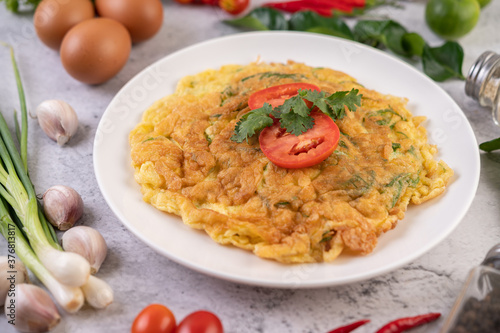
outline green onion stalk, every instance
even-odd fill
[[[90,274],[90,266],[87,260],[78,254],[62,251],[53,229],[47,222],[40,209],[40,205],[37,199],[35,191],[28,174],[27,163],[27,113],[23,90],[17,65],[11,47],[11,56],[21,103],[22,121],[20,133],[17,125],[20,142],[20,155],[14,142],[7,124],[2,114],[0,112],[0,161],[0,195],[14,211],[20,223],[20,227],[35,254],[48,271],[61,283],[70,287],[80,287],[86,283]]]
[[[47,288],[51,293],[59,304],[68,312],[73,313],[78,311],[84,303],[84,296],[82,290],[77,287],[71,287],[64,285],[54,278],[54,277],[40,261],[32,249],[21,231],[11,217],[9,213],[8,209],[4,200],[0,198],[0,232],[11,244],[15,244],[15,253],[21,260],[37,277]]]

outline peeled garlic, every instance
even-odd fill
[[[113,302],[114,297],[112,288],[105,281],[94,276],[90,276],[86,284],[81,287],[82,290],[85,296],[85,300],[86,300],[88,304],[97,309],[101,309],[106,307]]]
[[[43,195],[43,208],[46,216],[50,223],[60,230],[66,230],[72,227],[76,221],[80,218],[83,213],[83,202],[79,194],[73,189],[69,187],[61,185],[50,187]]]
[[[41,103],[36,109],[36,113],[40,126],[47,136],[48,136],[55,141],[61,146],[65,144],[76,132],[78,127],[78,118],[73,108],[66,102],[59,100],[48,100]]]
[[[90,227],[84,226],[76,226],[65,232],[62,238],[62,245],[65,251],[79,254],[88,260],[90,264],[92,274],[96,273],[99,269],[107,254],[107,245],[102,235],[96,230]]]
[[[14,325],[17,330],[24,332],[45,332],[53,328],[59,323],[61,318],[55,304],[47,292],[43,289],[37,286],[28,284],[19,284],[15,286],[14,291],[9,293],[6,299],[5,308],[5,315],[9,323]]]
[[[4,305],[5,299],[9,289],[14,289],[15,285],[20,283],[29,282],[28,274],[26,269],[24,265],[18,258],[10,259],[5,256],[0,256],[0,307]]]

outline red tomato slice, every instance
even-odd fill
[[[214,314],[210,312],[206,311],[197,311],[192,313],[187,316],[182,320],[177,328],[176,333],[222,333],[224,332],[222,324],[219,318]]]
[[[305,83],[292,83],[288,84],[284,84],[275,86],[257,91],[250,95],[249,99],[248,104],[251,110],[253,110],[262,107],[265,103],[269,103],[273,108],[283,104],[285,100],[298,94],[299,89],[307,90],[305,89],[320,91],[319,87],[313,84]]]
[[[260,148],[267,158],[276,165],[285,168],[300,168],[309,167],[318,164],[330,156],[336,148],[338,144],[340,136],[339,128],[329,116],[321,112],[313,111],[310,115],[314,118],[315,122],[314,126],[306,132],[298,136],[286,132],[286,130],[280,127],[280,123],[277,120],[271,127],[267,127],[262,130],[259,137]]]
[[[131,329],[131,333],[174,333],[176,326],[176,321],[174,316],[172,312],[166,307],[160,304],[151,304],[144,308],[137,316],[134,321]]]

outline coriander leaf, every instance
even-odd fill
[[[313,103],[313,104],[321,109],[320,105],[321,106],[324,106],[326,109],[326,103],[324,99],[325,95],[325,93],[321,91],[311,90],[299,90],[298,92],[298,96],[307,100]]]
[[[479,146],[480,149],[484,151],[489,152],[500,149],[500,138],[498,138],[496,139],[482,143]]]
[[[464,55],[462,47],[456,42],[449,41],[438,47],[432,48],[427,45],[424,46],[422,55],[423,69],[427,75],[436,81],[443,81],[454,77],[462,79],[465,79],[462,73],[462,66]]]
[[[287,132],[288,132],[297,136],[305,132],[314,126],[314,118],[307,116],[302,116],[296,113],[291,112],[289,113],[285,113],[280,115],[280,120],[281,128],[285,128]]]
[[[354,36],[351,30],[344,21],[336,17],[324,17],[312,11],[300,11],[293,14],[289,20],[290,30],[313,32],[335,36],[347,39],[354,40]]]
[[[309,108],[304,101],[299,95],[297,95],[285,100],[284,103],[276,108],[273,114],[279,117],[284,114],[290,113],[294,113],[306,118],[311,113]]]
[[[345,115],[345,107],[347,107],[350,111],[354,111],[358,108],[356,107],[361,105],[361,96],[363,95],[358,95],[359,90],[355,89],[350,90],[352,91],[338,91],[325,98],[318,98],[318,94],[315,93],[311,94],[308,93],[304,98],[314,103],[314,106],[318,107],[322,112],[328,115],[333,119],[342,119]],[[308,96],[312,96],[311,100]]]
[[[272,8],[263,7],[259,7],[251,11],[250,13],[243,17],[231,20],[226,20],[222,22],[231,25],[247,28],[258,30],[288,30],[288,22],[283,14],[277,10]]]
[[[314,126],[314,119],[310,115],[311,108],[309,108],[304,99],[310,101],[322,111],[333,119],[340,119],[345,116],[345,107],[354,112],[361,103],[361,95],[358,95],[358,89],[353,89],[350,91],[339,91],[325,98],[325,93],[312,90],[305,90],[299,89],[297,95],[285,100],[283,104],[274,108],[269,103],[265,103],[263,107],[251,111],[241,117],[235,128],[235,133],[230,139],[240,143],[252,136],[264,128],[273,125],[273,119],[270,115],[279,120],[281,125],[287,132],[298,136]]]
[[[297,136],[305,132],[309,129],[313,127],[314,123],[314,119],[309,116],[310,112],[310,108],[306,104],[300,95],[297,95],[285,100],[283,104],[277,107],[273,111],[273,116],[280,119],[281,127],[285,129],[288,132],[293,134]]]
[[[257,132],[273,124],[273,119],[269,116],[272,111],[272,106],[266,102],[263,107],[253,110],[247,113],[241,117],[239,122],[235,125],[235,134],[231,138],[232,141],[235,141],[240,143],[252,136]]]

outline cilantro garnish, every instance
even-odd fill
[[[359,90],[353,89],[350,91],[339,91],[329,95],[315,90],[305,90],[299,89],[298,94],[288,99],[281,105],[274,108],[266,102],[263,107],[251,111],[241,117],[235,128],[235,133],[230,139],[240,143],[252,136],[264,128],[272,125],[274,121],[271,115],[280,121],[281,126],[288,132],[297,136],[312,128],[314,124],[314,120],[310,115],[311,110],[316,107],[321,111],[329,116],[334,120],[341,119],[346,115],[345,106],[351,111],[356,111],[357,107],[361,105],[361,99],[362,95],[358,94]],[[304,100],[314,103],[311,108],[308,107]]]

